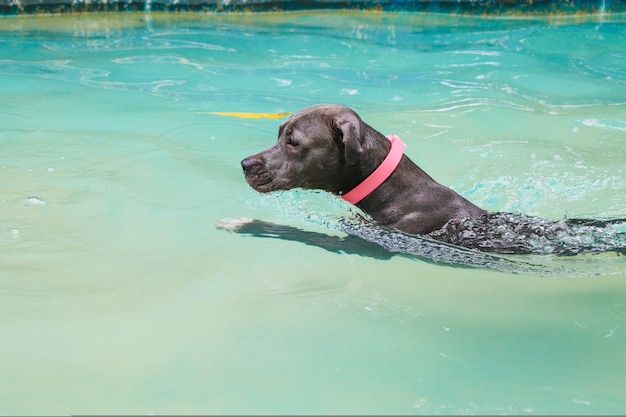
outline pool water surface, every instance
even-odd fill
[[[626,410],[626,257],[608,253],[563,257],[548,255],[505,257],[515,265],[528,264],[538,268],[484,268],[414,256],[393,256],[385,260],[357,253],[337,253],[295,241],[247,236],[215,228],[216,220],[248,217],[341,237],[336,219],[357,213],[346,203],[327,193],[297,190],[261,196],[245,184],[239,160],[274,143],[281,119],[229,117],[206,112],[293,112],[315,103],[339,103],[353,108],[378,131],[398,134],[408,145],[406,153],[431,176],[487,210],[516,212],[553,219],[568,217],[626,218],[626,15],[514,18],[486,18],[417,13],[335,12],[245,14],[115,14],[0,18],[0,382],[0,414],[11,414],[623,414]]]

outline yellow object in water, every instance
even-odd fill
[[[265,118],[276,119],[281,118],[287,116],[291,114],[291,112],[273,113],[263,113],[241,112],[197,112],[197,114],[208,114],[220,116],[233,117],[253,119],[260,118]]]

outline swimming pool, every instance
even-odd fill
[[[384,133],[397,133],[408,145],[407,154],[430,175],[486,209],[515,211],[551,218],[567,216],[626,217],[626,115],[626,15],[604,15],[511,19],[415,13],[345,12],[302,12],[250,14],[120,14],[0,18],[0,309],[0,365],[0,410],[4,414],[286,413],[437,414],[587,414],[625,412],[626,259],[611,253],[573,257],[527,256],[514,259],[566,273],[509,272],[430,262],[426,259],[396,256],[388,260],[329,251],[295,242],[242,236],[214,228],[216,220],[246,216],[323,233],[338,233],[325,225],[353,211],[345,203],[324,193],[298,191],[259,195],[245,184],[238,161],[274,142],[280,120],[224,117],[203,112],[292,112],[313,103],[336,102],[355,108],[366,122]]]

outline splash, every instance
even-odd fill
[[[516,274],[530,274],[543,276],[582,277],[613,275],[623,273],[626,247],[626,220],[559,219],[555,221],[514,213],[493,213],[480,220],[460,220],[446,225],[454,238],[447,241],[441,236],[418,236],[380,227],[365,213],[326,192],[296,189],[255,196],[248,204],[253,208],[269,207],[280,212],[280,218],[296,224],[310,224],[346,234],[345,238],[314,232],[297,227],[244,218],[245,228],[240,223],[230,228],[215,224],[218,228],[253,236],[289,240],[320,247],[336,253],[353,254],[385,260],[397,256],[425,262],[455,267],[487,269]]]
[[[339,254],[351,254],[385,260],[398,256],[426,262],[458,267],[480,268],[512,273],[530,273],[542,275],[550,275],[575,272],[563,266],[556,267],[537,264],[520,260],[514,260],[499,256],[440,242],[420,236],[406,234],[381,228],[362,219],[350,218],[335,219],[327,218],[326,224],[331,228],[347,234],[347,236],[336,236],[307,230],[284,224],[278,224],[250,218],[224,219],[215,222],[215,228],[250,236],[295,241],[304,244],[321,248]]]
[[[24,200],[24,204],[27,206],[44,206],[48,204],[47,201],[42,198],[35,196],[29,196]]]
[[[430,234],[432,238],[456,245],[488,252],[511,254],[541,254],[574,255],[586,253],[596,253],[614,251],[626,255],[626,234],[616,226],[626,224],[626,220],[572,219],[565,218],[555,221],[517,213],[491,213],[474,220],[464,219],[451,221],[441,229]]]
[[[390,252],[434,263],[465,267],[476,267],[514,273],[552,274],[566,272],[565,267],[553,268],[528,262],[509,259],[504,257],[458,246],[438,241],[422,236],[412,235],[397,231],[388,230],[358,219],[342,219],[333,223],[333,227],[352,236],[356,236],[364,240],[381,246]]]

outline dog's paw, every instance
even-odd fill
[[[219,220],[215,222],[215,228],[228,231],[233,231],[235,232],[239,230],[244,226],[252,222],[254,220],[251,218],[243,217],[238,219],[232,219],[228,218]]]

